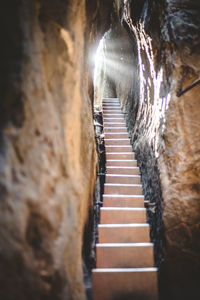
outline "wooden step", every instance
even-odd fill
[[[128,166],[126,167],[130,166],[137,167],[137,161],[132,159],[107,159],[106,162],[106,166],[117,166],[121,167],[125,166],[123,167]]]
[[[113,127],[109,126],[111,127],[104,127],[104,133],[116,133],[114,132],[118,133],[120,130],[120,132],[124,132],[127,133],[127,131],[126,126],[122,127],[119,127],[115,126],[117,127]]]
[[[128,268],[116,269],[118,268],[111,269],[97,269],[93,270],[92,274],[93,294],[93,300],[141,300],[158,300],[157,287],[157,268]]]
[[[144,202],[145,200],[144,201],[144,196],[142,195],[121,195],[123,194],[119,195],[107,194],[103,194],[103,200],[108,199],[113,199],[111,198],[119,199],[120,199],[120,198],[125,200],[132,199],[132,201],[135,201],[136,199],[140,200]]]
[[[108,108],[103,108],[103,115],[102,113],[103,117],[105,113],[121,113],[121,112],[120,108],[110,108],[106,109]],[[124,113],[123,116],[125,116]]]
[[[114,102],[120,102],[119,99],[120,98],[103,98],[102,101],[102,103],[109,101]]]
[[[102,105],[102,110],[103,112],[107,110],[114,110],[112,109],[119,110],[121,112],[122,112],[121,107],[121,105],[119,103],[115,103],[114,107],[112,104],[113,103],[108,103],[104,105]],[[117,104],[117,106],[115,105]]]
[[[124,138],[129,138],[128,133],[126,132],[121,132],[109,133],[105,132],[104,135],[106,139],[110,139],[115,138],[119,139]]]
[[[124,117],[123,116],[115,117],[112,116],[106,117],[103,116],[103,120],[106,122],[107,121],[113,122],[114,121],[120,122],[118,121],[124,121]]]
[[[107,174],[114,174],[118,173],[116,174],[132,175],[139,175],[139,168],[137,167],[125,167],[111,166],[107,166],[106,170]]]
[[[103,118],[107,118],[111,117],[111,118],[115,117],[119,117],[123,118],[124,116],[124,114],[123,113],[109,112],[110,113],[105,112],[103,115]]]
[[[102,104],[108,104],[106,103],[116,104],[114,103],[120,104],[119,98],[118,100],[117,98],[113,100],[111,99],[106,99],[102,101]]]
[[[111,114],[110,113],[112,114],[115,113],[113,114],[118,113],[122,113],[121,110],[122,109],[104,109],[103,114],[103,115],[107,114]]]
[[[135,156],[133,152],[120,152],[122,153],[114,152],[108,152],[110,153],[106,153],[106,160],[111,159],[129,159],[127,160],[131,159],[135,160]]]
[[[116,123],[106,122],[108,123],[104,122],[104,130],[108,130],[109,128],[113,129],[114,128],[118,128],[116,129],[122,128],[126,129],[127,132],[126,126],[125,122]]]
[[[113,124],[123,124],[124,123],[125,124],[124,118],[119,118],[121,117],[117,118],[103,118],[103,124],[110,124],[108,123]]]
[[[105,150],[107,155],[108,152],[131,152],[132,154],[132,146],[130,145],[105,145]]]
[[[126,126],[125,122],[104,122],[104,126],[108,126],[107,127],[111,126],[111,127],[115,126],[119,127],[117,126],[122,126],[126,127]]]
[[[119,117],[124,119],[125,115],[120,109],[121,108],[113,108],[111,109],[103,108],[103,112],[102,115],[103,119],[106,118],[119,118]]]
[[[117,109],[121,109],[121,107],[119,103],[104,103],[102,106],[103,109],[107,108],[112,109],[113,108]]]
[[[138,223],[142,224],[146,222],[146,209],[144,208],[134,208],[114,207],[101,207],[100,212],[100,223],[103,224],[125,224]]]
[[[125,124],[121,127],[115,126],[114,127],[110,126],[108,127],[104,127],[104,133],[114,133],[123,132],[127,133],[126,125]]]
[[[114,243],[110,244],[96,244],[96,267],[99,268],[135,268],[152,267],[154,266],[153,247],[153,243]]]
[[[109,139],[105,138],[104,141],[105,145],[130,145],[130,141],[129,138],[122,138],[118,139],[118,138]]]
[[[102,106],[103,116],[105,112],[108,111],[118,110],[120,112],[118,113],[123,113],[121,109],[121,107],[119,103],[115,103],[113,107],[113,104],[111,103],[107,103]]]
[[[119,104],[120,103],[119,99],[115,98],[114,100],[106,98],[106,99],[102,101],[102,104],[106,104],[109,103],[113,104],[118,103]]]
[[[119,102],[119,98],[103,98],[102,101],[102,103],[106,102],[110,102],[109,101],[113,103],[114,102]]]
[[[140,176],[138,175],[126,175],[120,174],[122,175],[114,174],[106,174],[105,179],[105,183],[115,183],[122,184],[120,183],[125,184],[139,184],[141,183]]]
[[[112,102],[110,103],[120,103],[119,99],[117,98],[105,98],[105,101],[103,98],[102,103]]]
[[[144,198],[144,196],[131,196],[127,195],[121,196],[123,195],[118,196],[114,195],[105,195],[104,193],[103,198],[103,207],[139,207],[144,208],[145,203]]]
[[[117,108],[112,107],[114,108],[110,108],[106,109],[108,108],[103,108],[102,118],[103,117],[104,119],[104,114],[109,113],[119,113],[120,108],[115,107]],[[123,116],[123,120],[125,115],[123,114],[122,118]]]
[[[102,224],[98,225],[98,229],[99,235],[98,234],[99,242],[100,243],[131,243],[148,242],[150,241],[149,234],[149,225],[145,223],[143,224]]]
[[[114,112],[111,114],[107,114],[103,115],[103,121],[106,122],[107,120],[111,120],[112,121],[113,119],[117,119],[117,121],[120,120],[125,121],[124,116],[123,114],[119,114],[119,113]]]
[[[105,183],[104,186],[104,192],[105,194],[120,195],[142,195],[142,185],[140,184],[131,184],[113,183]]]
[[[103,100],[102,103],[103,104],[109,104],[107,103],[114,104],[112,103],[116,104],[114,103],[120,104],[120,101],[119,100],[115,100],[113,101],[109,99],[105,99],[107,100]]]
[[[109,103],[112,105],[115,104],[120,104],[120,101],[114,100],[116,101],[108,100],[104,100],[106,101],[102,101],[102,105],[105,105]]]
[[[139,199],[143,201],[144,201],[144,195],[127,195],[119,194],[121,195],[111,194],[103,194],[103,199],[108,198],[116,198],[129,199],[136,200],[134,199]]]

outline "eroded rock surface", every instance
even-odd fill
[[[91,100],[88,96],[89,76],[86,63],[88,43],[95,39],[98,24],[99,35],[108,22],[110,13],[107,6],[104,17],[107,21],[102,22],[100,11],[102,3],[95,1],[88,1],[66,1],[21,1],[2,1],[0,13],[0,29],[2,40],[0,52],[1,77],[0,120],[1,125],[0,140],[0,299],[6,300],[45,299],[85,299],[85,292],[83,284],[82,257],[82,244],[84,227],[88,217],[88,210],[92,208],[96,166],[96,155]],[[90,30],[93,21],[93,31]]]

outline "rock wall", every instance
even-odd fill
[[[128,81],[125,73],[123,82],[120,74],[114,74],[111,89],[104,88],[103,95],[114,95],[120,98],[127,121],[142,175],[143,187],[145,196],[152,204],[148,211],[148,219],[151,225],[151,237],[155,244],[155,253],[156,263],[160,268],[160,291],[161,299],[198,299],[200,295],[200,290],[198,285],[200,253],[199,234],[200,230],[199,193],[199,161],[200,145],[199,136],[200,120],[199,116],[200,104],[199,94],[200,86],[197,85],[183,94],[180,92],[199,79],[200,74],[199,67],[200,50],[199,21],[200,5],[195,1],[180,1],[176,0],[158,1],[153,0],[147,1],[129,0],[131,1],[116,1],[118,21],[114,20],[110,30],[105,37],[112,48],[113,42],[109,35],[113,27],[122,26],[126,28],[132,48],[132,61],[129,65],[134,71],[133,80]],[[116,52],[109,51],[114,60]],[[122,28],[117,32],[120,41]],[[107,76],[105,72],[103,81],[107,81]],[[118,56],[116,66],[121,63]]]
[[[199,193],[198,189],[199,181],[198,175],[199,171],[199,153],[200,145],[198,137],[199,133],[199,86],[195,87],[180,97],[177,97],[178,93],[199,78],[199,45],[200,41],[199,30],[199,19],[200,5],[195,1],[168,1],[164,2],[144,1],[141,11],[134,16],[135,10],[138,5],[138,1],[132,1],[131,5],[124,6],[124,18],[137,38],[140,68],[140,101],[133,136],[134,146],[141,158],[141,167],[148,170],[145,180],[145,193],[150,196],[150,200],[156,202],[154,219],[159,220],[161,208],[163,211],[163,219],[166,244],[163,248],[164,254],[161,266],[161,296],[165,299],[198,299],[200,292],[197,282],[199,275],[199,239],[198,239],[200,219],[199,208]],[[153,238],[158,241],[162,236],[158,224],[153,224]],[[163,204],[160,205],[161,196],[157,195],[159,176],[161,181]]]
[[[52,1],[38,0],[30,1],[20,0],[18,1],[2,1],[0,12],[0,29],[2,40],[0,51],[0,95],[0,254],[0,299],[8,300],[43,299],[85,299],[82,265],[82,244],[84,228],[88,218],[88,210],[92,208],[96,166],[96,157],[92,111],[92,102],[88,95],[91,84],[87,61],[89,44],[102,32],[109,22],[109,4],[106,9],[101,9],[105,1]]]

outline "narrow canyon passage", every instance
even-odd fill
[[[0,18],[1,45],[0,50],[0,242],[0,300],[84,300],[91,297],[91,271],[95,266],[95,244],[98,238],[96,230],[100,217],[105,171],[105,150],[102,132],[102,98],[118,98],[128,131],[131,146],[138,163],[145,203],[148,203],[146,219],[150,228],[150,239],[154,246],[154,259],[158,272],[159,300],[196,300],[200,298],[200,154],[200,5],[197,0],[53,0],[14,1],[1,1]],[[94,63],[92,58],[98,49]]]

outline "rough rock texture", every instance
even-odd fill
[[[2,43],[0,50],[0,149],[0,299],[6,300],[45,299],[85,299],[82,265],[82,244],[84,227],[88,217],[88,209],[92,207],[95,178],[96,159],[92,109],[92,104],[87,92],[90,82],[86,61],[88,45],[94,38],[98,28],[100,35],[109,22],[110,11],[106,8],[106,23],[101,15],[105,10],[101,10],[101,6],[105,2],[94,1],[91,7],[91,1],[36,0],[32,1],[18,0],[20,1],[2,1],[0,12],[0,28]],[[90,33],[92,21],[94,30]]]
[[[200,125],[199,112],[200,108],[199,95],[199,85],[178,98],[177,93],[199,77],[199,60],[200,56],[199,47],[200,42],[199,29],[200,24],[199,19],[200,5],[195,1],[166,1],[166,3],[152,1],[144,3],[143,10],[134,18],[135,7],[137,7],[138,1],[132,1],[132,5],[125,7],[124,12],[124,18],[137,37],[140,67],[140,102],[133,135],[135,147],[140,154],[142,163],[149,172],[146,182],[146,190],[156,189],[157,175],[157,168],[160,175],[163,199],[163,216],[166,244],[164,251],[164,261],[161,267],[161,296],[165,299],[198,299],[200,292],[198,284],[199,272],[199,260],[200,246],[198,236],[200,227],[199,198],[199,157],[200,143],[198,138]],[[159,217],[160,208],[159,198],[154,194],[154,200],[157,204],[155,211]],[[158,239],[158,235],[154,237]]]
[[[119,96],[124,110],[127,114],[127,122],[132,136],[133,146],[139,160],[145,196],[147,200],[156,204],[149,209],[148,218],[151,224],[151,236],[156,246],[156,262],[159,267],[161,262],[160,275],[161,299],[200,299],[200,290],[198,282],[200,277],[200,246],[199,242],[200,226],[199,194],[200,150],[199,130],[200,126],[200,120],[199,116],[200,110],[200,86],[198,85],[179,97],[179,93],[200,77],[200,35],[199,31],[200,25],[199,17],[200,5],[197,1],[180,1],[176,0],[160,1],[131,0],[129,1],[115,1],[118,5],[119,19],[131,36],[134,54],[138,49],[138,64],[135,58],[132,59],[135,71],[133,79],[133,87],[130,86],[131,82],[121,81],[121,76],[113,76],[111,95]],[[105,89],[104,97],[109,91]],[[127,89],[123,89],[127,82]],[[163,231],[162,220],[164,224],[164,233]],[[106,76],[102,81],[107,81]]]

